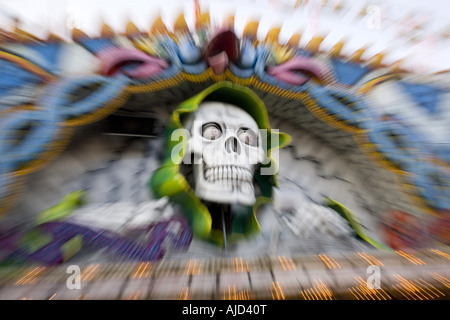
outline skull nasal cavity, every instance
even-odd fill
[[[225,147],[228,153],[235,153],[240,154],[241,150],[241,147],[239,142],[236,137],[230,137],[226,140],[225,145]]]

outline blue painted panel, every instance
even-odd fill
[[[371,70],[369,68],[350,63],[337,60],[331,60],[331,65],[332,63],[334,73],[338,81],[339,82],[348,85],[353,85]]]
[[[31,83],[36,83],[42,80],[40,77],[22,68],[18,65],[8,61],[0,59],[0,96],[8,93],[12,89],[17,88],[26,84]]]
[[[423,108],[426,109],[432,116],[438,112],[438,105],[441,97],[444,92],[443,90],[430,85],[418,84],[414,84],[406,82],[399,82],[400,85],[404,92],[410,95],[415,102]]]

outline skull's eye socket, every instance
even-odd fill
[[[247,128],[241,128],[241,129],[238,134],[238,138],[244,143],[251,146],[257,146],[257,137],[255,133]]]
[[[207,139],[210,140],[214,140],[218,138],[222,135],[222,131],[219,124],[215,123],[208,123],[202,126],[202,136]]]

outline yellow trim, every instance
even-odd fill
[[[387,75],[381,76],[364,83],[358,90],[358,93],[362,94],[366,94],[375,86],[382,82],[393,78],[399,76],[398,74],[391,74]]]
[[[142,85],[134,86],[130,86],[126,88],[125,87],[125,91],[130,93],[132,94],[136,93],[151,92],[161,90],[163,90],[170,87],[178,85],[184,79],[179,75],[176,76],[170,79],[166,79],[156,82]]]
[[[30,105],[32,104],[28,105],[19,105],[8,107],[7,109],[3,110],[0,111],[0,117],[4,117],[11,113],[23,111],[34,111],[39,109],[34,105]]]
[[[260,90],[292,100],[300,100],[312,114],[327,124],[338,129],[354,133],[362,132],[364,130],[362,129],[354,127],[327,114],[323,109],[319,107],[315,101],[308,93],[304,92],[299,93],[293,92],[270,85],[259,81],[257,77],[253,76],[249,78],[240,78],[236,76],[228,69],[221,75],[215,75],[210,67],[206,71],[198,75],[189,74],[182,72],[174,78],[136,86],[131,86],[126,90],[132,93],[145,92],[151,92],[163,89],[180,83],[184,80],[196,83],[206,82],[208,80],[213,80],[217,82],[222,81],[229,80],[234,83],[246,86],[253,86]]]

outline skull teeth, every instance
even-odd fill
[[[233,165],[222,165],[224,166],[205,167],[204,174],[205,180],[209,182],[214,182],[218,181],[225,182],[229,181],[233,184],[243,182],[252,182],[253,176],[251,172],[248,168],[240,167]]]

